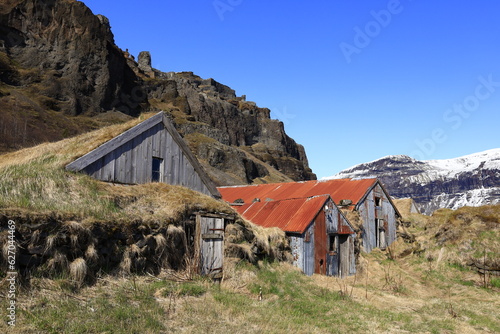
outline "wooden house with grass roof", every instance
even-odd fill
[[[220,194],[212,181],[191,151],[170,120],[164,112],[160,112],[110,140],[67,165],[66,169],[70,171],[83,172],[99,180],[109,182],[124,184],[140,184],[152,182],[162,182],[173,185],[180,185],[216,198],[221,198]]]

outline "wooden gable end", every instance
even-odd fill
[[[82,171],[97,179],[104,181],[128,184],[140,184],[155,181],[167,183],[173,185],[180,185],[220,199],[219,192],[172,124],[163,113],[159,113],[102,145],[68,165],[65,169],[75,171]]]

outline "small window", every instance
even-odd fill
[[[376,207],[380,207],[382,203],[382,199],[379,197],[375,197],[375,205]]]
[[[329,235],[329,252],[336,252],[338,247],[337,246],[337,240],[338,240],[336,235]]]
[[[153,157],[152,160],[152,176],[151,178],[152,182],[162,182],[163,180],[163,159],[157,157]]]

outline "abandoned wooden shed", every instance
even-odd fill
[[[332,276],[347,276],[355,273],[354,238],[354,230],[332,200],[328,194],[306,198],[297,198],[272,201],[256,201],[241,205],[234,204],[233,207],[246,219],[258,225],[265,227],[277,227],[286,232],[290,242],[294,265],[300,268],[305,274],[310,275],[314,273]]]
[[[230,203],[237,201],[250,203],[256,198],[263,200],[280,200],[292,198],[300,198],[328,194],[341,209],[358,212],[362,223],[360,227],[361,244],[366,252],[370,252],[374,248],[385,248],[396,240],[396,229],[401,215],[387,192],[378,179],[342,179],[266,184],[243,186],[222,187],[218,188],[224,200]]]
[[[139,184],[151,182],[162,182],[174,185],[180,185],[216,198],[220,198],[220,194],[215,186],[187,145],[164,112],[160,112],[130,129],[117,136],[66,166],[67,170],[87,173],[91,176],[102,181],[125,184]]]

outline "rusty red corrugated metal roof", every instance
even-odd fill
[[[251,221],[256,224],[265,227],[277,227],[286,232],[299,233],[304,233],[309,225],[316,217],[325,204],[329,199],[329,195],[322,195],[313,197],[288,199],[273,201],[267,201],[249,203],[239,206],[233,207],[244,218]]]
[[[266,184],[242,186],[220,187],[218,189],[224,200],[232,203],[238,199],[242,199],[246,203],[251,203],[256,197],[262,201],[271,200],[280,200],[296,198],[301,198],[328,194],[334,201],[337,205],[342,200],[347,199],[352,201],[353,205],[357,204],[378,181],[375,177],[370,179],[340,179],[312,181],[281,183]],[[349,208],[354,209],[354,205]]]

